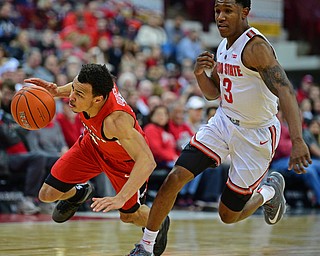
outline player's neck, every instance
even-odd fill
[[[239,31],[232,36],[227,38],[228,43],[227,44],[227,49],[229,49],[233,44],[244,32],[250,28],[249,24],[246,23],[243,27],[242,26],[240,30],[239,28]]]

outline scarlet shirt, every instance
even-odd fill
[[[74,144],[82,133],[84,128],[83,127],[82,123],[80,120],[79,115],[76,115],[74,122],[73,122],[69,119],[62,113],[58,113],[56,119],[59,123],[63,132],[65,139],[66,143],[68,144],[69,148]]]
[[[147,124],[144,128],[144,131],[147,137],[150,142],[150,148],[152,152],[157,163],[162,163],[163,161],[167,162],[171,161],[175,161],[177,158],[176,149],[176,145],[175,140],[172,134],[168,132],[162,127],[153,123],[149,123],[151,124]]]
[[[103,133],[104,120],[107,116],[116,111],[123,111],[129,114],[134,118],[135,122],[134,128],[141,134],[145,137],[144,133],[142,129],[139,125],[135,115],[133,111],[130,106],[126,103],[125,99],[120,94],[116,85],[114,87],[110,93],[107,100],[97,115],[91,118],[86,118],[84,113],[80,113],[80,118],[86,130],[85,136],[91,136],[91,140],[95,148],[96,148],[105,155],[111,158],[118,160],[127,161],[132,159],[120,143],[117,138],[106,138]]]

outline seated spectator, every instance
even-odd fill
[[[4,46],[0,45],[0,76],[7,72],[13,72],[17,70],[19,66],[19,62],[16,58],[10,57],[8,52],[7,51]]]
[[[10,175],[9,180],[16,182],[18,176],[23,176],[23,184],[17,184],[18,187],[23,186],[24,199],[18,204],[18,211],[25,214],[34,214],[39,212],[48,213],[52,208],[48,208],[48,204],[40,203],[36,205],[38,201],[37,197],[41,186],[51,167],[58,158],[58,156],[45,155],[39,152],[29,152],[26,136],[30,132],[22,128],[14,121],[10,112],[10,107],[12,97],[14,94],[15,85],[10,80],[6,80],[1,91],[0,103],[1,107],[0,110],[1,114],[0,127],[0,148],[6,152],[8,157]],[[9,112],[5,112],[2,106],[9,111]],[[2,99],[6,99],[5,100],[2,105]],[[14,179],[10,177],[16,177]]]
[[[1,1],[0,4],[0,42],[4,42],[5,46],[9,46],[10,43],[15,37],[18,33],[19,32],[19,28],[13,23],[13,18],[14,8],[13,4],[9,1]]]
[[[167,168],[168,170],[172,168],[178,156],[176,152],[176,146],[174,138],[172,134],[168,130],[169,113],[168,109],[164,106],[156,106],[150,113],[149,117],[150,123],[145,126],[144,131],[149,142],[150,148],[154,156],[156,162],[160,168]]]
[[[181,102],[177,102],[171,106],[170,111],[170,117],[168,125],[168,131],[174,136],[176,143],[176,149],[177,155],[179,155],[183,147],[189,142],[191,138],[194,134],[193,130],[190,127],[185,121],[185,108],[183,103]]]
[[[29,131],[26,136],[27,144],[28,142],[29,151],[34,152],[38,152],[49,157],[54,157],[54,163],[56,159],[65,153],[69,148],[65,140],[64,135],[60,126],[59,122],[54,118],[47,126],[41,129]]]
[[[24,179],[23,190],[24,198],[18,205],[17,211],[24,214],[35,214],[40,212],[41,208],[36,205],[38,193],[47,174],[46,163],[46,157],[40,153],[36,152],[29,152],[18,133],[17,130],[22,128],[15,124],[10,114],[6,113],[0,108],[0,149],[5,151],[8,157],[9,175],[14,177],[14,181],[18,180],[18,176],[22,175]]]
[[[300,84],[297,90],[296,95],[298,103],[301,103],[303,99],[305,99],[309,97],[310,88],[313,84],[314,80],[313,76],[309,74],[303,76],[301,80]]]
[[[205,102],[203,98],[199,96],[191,96],[188,100],[186,104],[187,112],[186,121],[189,126],[190,126],[194,133],[204,124],[203,121],[203,117],[204,111],[203,113],[205,106]]]
[[[61,100],[62,106],[62,110],[61,112],[56,114],[56,119],[57,121],[60,125],[65,141],[66,142],[68,147],[71,148],[72,146],[77,140],[82,133],[84,129],[83,125],[81,122],[78,114],[73,112],[69,106],[69,99],[67,98]]]
[[[189,99],[186,105],[187,110],[187,114],[186,121],[184,119],[184,110],[178,107],[172,109],[173,113],[172,122],[170,122],[170,127],[175,137],[177,138],[176,143],[177,147],[175,148],[178,150],[177,155],[182,149],[182,147],[186,145],[194,134],[197,129],[203,124],[202,122],[203,111],[205,104],[201,97],[194,96]],[[194,205],[195,196],[198,189],[199,183],[203,174],[201,173],[183,187],[178,196],[176,203],[177,207],[188,207]]]
[[[319,159],[320,161],[320,144],[317,138],[318,135],[319,137],[320,129],[320,125],[318,120],[317,119],[313,119],[307,123],[307,125],[303,131],[303,136],[305,141],[309,148],[312,160],[313,159]],[[320,170],[319,168],[319,172],[320,174]]]
[[[161,46],[165,43],[167,42],[167,35],[162,25],[163,19],[164,18],[160,15],[161,14],[157,15],[153,13],[149,15],[147,19],[147,23],[141,26],[138,31],[135,39],[138,44],[144,49],[150,49],[154,46]]]
[[[181,65],[182,65],[185,59],[189,59],[193,61],[194,63],[196,59],[203,50],[203,46],[199,36],[199,32],[196,30],[192,29],[186,33],[187,36],[181,39],[179,42],[176,47],[176,54],[177,62]]]
[[[281,125],[281,134],[278,146],[273,159],[270,166],[270,170],[275,170],[281,173],[287,181],[291,179],[297,179],[301,181],[301,183],[305,184],[308,189],[314,194],[314,202],[310,202],[316,207],[320,207],[320,161],[318,160],[312,159],[312,163],[306,168],[307,172],[303,175],[297,174],[292,171],[288,171],[288,166],[292,144],[290,138],[288,127],[284,119],[283,119],[281,110],[279,110],[278,115]],[[308,145],[311,145],[309,140],[306,136],[307,130],[305,130],[304,133],[305,140]]]

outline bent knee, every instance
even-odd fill
[[[175,169],[171,172],[169,174],[165,182],[166,183],[173,185],[175,185],[172,187],[175,187],[180,190],[183,186],[194,178],[194,176],[191,172],[184,168],[180,167],[175,167]]]
[[[120,214],[120,220],[125,223],[132,223],[130,224],[134,223],[134,219],[132,214]]]
[[[231,224],[237,222],[241,214],[241,212],[236,212],[231,210],[227,207],[221,202],[220,201],[219,210],[219,215],[222,222],[226,224]]]
[[[46,184],[44,184],[41,188],[38,195],[39,200],[43,202],[48,203],[56,201],[60,198],[63,193]]]
[[[224,213],[219,212],[219,215],[222,222],[226,224],[232,224],[236,222],[237,222],[238,216],[235,216],[232,214],[224,212]]]

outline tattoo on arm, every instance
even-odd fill
[[[277,65],[278,66],[268,67],[264,67],[260,69],[260,74],[262,78],[266,85],[269,89],[272,92],[276,95],[278,95],[278,89],[276,88],[284,87],[288,87],[291,94],[295,94],[294,90],[286,75],[284,71],[281,67]]]

